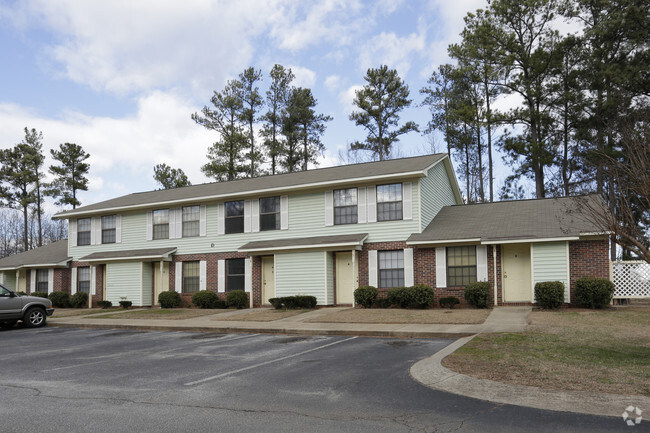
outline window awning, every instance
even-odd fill
[[[127,261],[171,261],[171,255],[176,252],[177,248],[176,247],[170,248],[166,248],[146,249],[134,250],[99,252],[94,253],[80,258],[79,261],[92,262]]]
[[[362,246],[368,236],[367,232],[362,234],[338,235],[297,238],[263,241],[258,241],[250,242],[240,247],[238,252],[255,253],[264,253],[280,251],[308,249],[340,250],[349,249],[354,249],[361,250]]]

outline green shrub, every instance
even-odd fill
[[[70,304],[72,308],[82,308],[88,306],[88,294],[84,292],[77,292],[72,296],[70,300]]]
[[[410,303],[409,294],[406,287],[398,287],[390,289],[387,293],[387,298],[391,305],[396,305],[401,308],[407,308]]]
[[[281,309],[283,306],[282,299],[277,297],[275,298],[271,298],[269,299],[269,303],[276,309]]]
[[[158,298],[158,302],[162,308],[175,308],[181,305],[181,297],[179,293],[175,291],[164,291],[159,294]]]
[[[611,303],[615,288],[614,284],[610,280],[602,278],[581,278],[576,281],[575,293],[576,301],[582,306],[590,308],[603,308]]]
[[[375,301],[375,306],[378,308],[389,308],[393,305],[388,298],[377,298]]]
[[[313,309],[317,305],[317,301],[316,297],[312,296],[304,295],[294,295],[296,296],[291,296],[272,298],[268,300],[275,309]]]
[[[30,295],[32,296],[44,298],[49,299],[48,296],[49,296],[47,292],[34,292]],[[26,294],[23,292],[19,292],[19,294]]]
[[[464,297],[468,304],[473,306],[477,308],[488,308],[489,304],[489,298],[490,284],[487,282],[475,282],[467,285],[464,291]]]
[[[392,305],[396,305],[402,308],[425,308],[432,304],[434,300],[434,295],[433,290],[430,286],[420,284],[409,287],[401,287],[390,289],[387,295],[388,302]]]
[[[378,291],[375,287],[371,286],[361,286],[354,291],[354,297],[355,303],[364,307],[365,308],[370,308],[375,301],[378,295]]]
[[[20,291],[16,292],[17,295],[22,296],[26,296],[27,294],[27,293],[23,291]]]
[[[535,300],[540,307],[547,309],[555,309],[561,306],[564,302],[564,295],[565,287],[563,283],[559,281],[549,281],[536,283],[534,291],[535,295]]]
[[[226,300],[228,307],[234,307],[240,309],[245,308],[248,302],[247,296],[245,291],[241,290],[235,290],[227,293]]]
[[[103,309],[106,309],[112,307],[112,302],[108,300],[101,300],[97,302],[97,305]]]
[[[122,308],[127,309],[131,307],[132,306],[132,302],[133,301],[123,300],[119,302],[119,303]]]
[[[70,298],[68,293],[60,291],[53,291],[48,297],[52,303],[53,307],[58,308],[65,308],[69,306],[70,302]]]
[[[202,291],[195,292],[192,296],[192,304],[200,308],[204,309],[208,309],[217,308],[216,305],[219,300],[218,296],[216,293],[206,290],[200,290]]]
[[[453,309],[456,304],[457,306],[460,302],[458,298],[453,296],[449,296],[451,297],[443,297],[439,299],[439,303],[442,308],[444,308]]]

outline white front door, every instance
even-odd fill
[[[353,293],[356,288],[356,264],[353,260],[352,252],[336,252],[336,304],[353,304],[354,298]]]
[[[532,302],[531,279],[531,265],[530,244],[506,244],[502,246],[504,302]]]
[[[262,258],[262,304],[269,304],[269,299],[275,297],[275,286],[274,263],[274,256],[266,256]]]
[[[169,290],[169,262],[162,262],[162,272],[161,269],[161,262],[154,262],[154,295],[153,304],[158,306],[158,297],[161,292]]]

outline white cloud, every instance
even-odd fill
[[[339,100],[342,105],[343,111],[346,116],[349,116],[355,108],[355,106],[353,103],[355,96],[355,91],[362,89],[362,85],[353,85],[348,88],[340,93],[339,94]]]
[[[298,87],[312,88],[316,81],[316,73],[313,71],[307,68],[299,66],[288,66],[292,71],[295,76],[295,80],[291,84]]]
[[[332,92],[336,91],[339,87],[341,78],[337,75],[331,75],[326,78],[325,82],[325,86]]]
[[[383,64],[387,65],[390,68],[395,68],[403,80],[410,69],[413,55],[419,55],[426,48],[426,28],[422,25],[417,33],[412,33],[404,37],[400,37],[392,32],[383,32],[373,37],[364,45],[359,59],[361,68],[364,72],[369,68],[375,68]]]

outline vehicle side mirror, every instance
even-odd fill
[[[14,292],[9,292],[9,296],[10,298],[17,297],[17,294]]]

